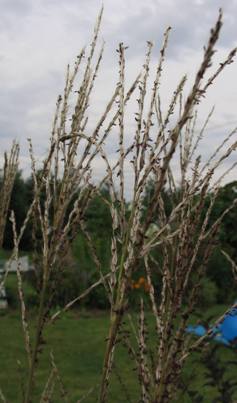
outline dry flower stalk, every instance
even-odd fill
[[[178,379],[186,358],[203,340],[191,345],[187,342],[185,332],[186,325],[195,305],[201,280],[205,274],[206,264],[215,246],[216,238],[222,218],[236,205],[237,200],[210,226],[210,216],[219,191],[221,180],[236,164],[229,169],[212,185],[213,175],[237,147],[237,142],[232,140],[236,130],[230,133],[204,164],[197,152],[213,110],[210,112],[202,128],[196,137],[195,131],[199,104],[209,87],[227,65],[231,64],[237,49],[232,50],[212,76],[206,79],[222,24],[222,12],[211,32],[209,40],[189,95],[185,100],[183,90],[188,77],[182,77],[172,96],[170,104],[164,116],[161,107],[160,86],[170,28],[165,33],[151,91],[148,91],[151,60],[152,44],[148,42],[144,65],[141,73],[136,77],[129,90],[125,91],[126,66],[125,61],[125,46],[121,43],[118,48],[119,66],[119,79],[110,99],[93,130],[89,133],[87,112],[90,98],[103,55],[103,45],[94,64],[97,40],[102,16],[101,10],[95,29],[89,53],[86,59],[86,50],[82,49],[73,68],[67,67],[66,80],[63,96],[58,97],[49,147],[41,172],[37,172],[32,143],[29,139],[29,146],[34,184],[34,198],[19,234],[16,233],[16,225],[13,213],[12,218],[15,246],[12,258],[18,260],[19,244],[24,231],[30,220],[34,221],[34,229],[40,233],[40,241],[36,246],[36,260],[40,289],[35,337],[30,341],[20,266],[17,271],[19,295],[21,303],[22,322],[29,367],[24,393],[24,403],[33,402],[37,364],[42,347],[45,326],[57,319],[60,314],[101,284],[105,287],[111,305],[109,334],[105,351],[98,402],[107,403],[110,379],[114,366],[114,353],[120,340],[126,347],[135,364],[141,389],[141,400],[145,402],[164,403],[172,401],[176,390]],[[64,261],[69,247],[77,234],[79,227],[88,242],[99,280],[54,315],[50,315],[54,293],[64,269]],[[109,187],[110,199],[105,201],[109,205],[112,221],[111,254],[110,270],[106,275],[102,275],[100,263],[86,225],[85,214],[90,201],[104,183]],[[149,336],[146,327],[144,303],[141,299],[139,327],[131,326],[138,344],[137,353],[122,328],[129,303],[133,276],[141,265],[146,275],[151,309],[154,317],[157,342],[154,348],[152,362],[148,355],[147,340]],[[3,211],[7,211],[10,194],[16,170],[19,149],[15,144],[9,162],[5,169],[5,184],[8,194],[0,209],[0,230],[4,230]],[[51,371],[41,396],[41,401],[50,401],[56,384],[60,383],[63,400],[67,399],[53,356],[51,356]],[[126,110],[128,102],[136,91],[138,92],[134,135],[130,144],[126,146]],[[105,149],[105,144],[111,132],[118,129],[118,160],[112,165]],[[106,164],[106,174],[97,188],[92,182],[92,162],[98,157]],[[133,172],[133,189],[131,206],[127,209],[125,175],[126,163],[129,159]],[[152,178],[153,193],[144,216],[144,195]],[[181,183],[178,187],[173,163],[178,159]],[[168,213],[163,196],[164,191],[168,192],[172,208]],[[160,294],[155,293],[154,278],[159,273],[160,277]],[[212,197],[204,216],[203,208],[211,189]],[[74,109],[71,116],[68,108],[74,99]],[[80,71],[82,76],[79,86],[76,80]],[[230,143],[227,151],[223,148]]]
[[[1,188],[0,211],[0,247],[2,247],[4,233],[9,205],[13,186],[15,178],[16,173],[18,168],[19,146],[18,144],[14,142],[10,151],[9,156],[5,152],[4,157],[4,164],[1,183]]]
[[[111,215],[113,222],[113,229],[111,270],[113,274],[113,298],[111,308],[111,323],[105,356],[99,402],[106,402],[110,378],[118,336],[129,301],[130,284],[132,276],[141,262],[146,266],[152,310],[156,320],[157,342],[153,368],[148,369],[144,336],[143,308],[141,312],[141,320],[139,337],[140,377],[143,401],[162,403],[170,401],[173,397],[182,366],[180,361],[185,349],[185,330],[188,319],[194,307],[201,279],[205,273],[205,267],[215,245],[215,240],[221,220],[231,207],[209,228],[209,220],[213,205],[219,190],[219,183],[217,182],[210,205],[204,217],[202,213],[205,201],[210,190],[213,174],[220,165],[237,147],[234,141],[219,158],[215,158],[226,142],[232,139],[232,135],[216,150],[206,165],[202,166],[200,158],[195,156],[199,144],[212,111],[196,139],[194,135],[198,105],[209,86],[222,70],[219,66],[212,77],[204,82],[207,70],[210,67],[222,24],[222,11],[212,31],[204,53],[203,60],[198,71],[190,93],[180,109],[177,122],[170,131],[166,128],[176,107],[187,78],[183,77],[173,96],[167,115],[163,118],[160,108],[159,85],[169,31],[166,31],[154,82],[150,96],[147,101],[147,82],[149,71],[151,44],[149,43],[143,72],[139,84],[138,111],[135,116],[137,127],[130,159],[134,169],[134,184],[132,202],[128,214],[124,215],[123,201],[124,187],[124,152],[121,133],[125,132],[123,117],[125,109],[120,107],[122,102],[120,96],[119,109],[121,117],[119,121],[120,143],[117,171],[113,171],[107,160],[111,193]],[[178,197],[171,213],[167,215],[161,193],[167,185],[172,199],[178,195],[171,164],[177,151],[180,151],[180,160],[181,186]],[[152,282],[153,272],[150,266],[153,250],[158,250],[163,263],[161,267],[162,277],[161,294],[157,301]],[[154,183],[153,196],[149,202],[146,216],[143,215],[143,194],[152,175]],[[123,64],[123,47],[119,47],[120,66],[120,85],[124,82]],[[150,236],[146,235],[153,221],[159,223],[157,230]],[[235,49],[228,56],[226,62],[221,64],[222,69],[234,59]],[[117,174],[120,180],[120,194],[114,192]],[[149,106],[146,120],[143,113],[146,100]],[[184,300],[190,295],[188,307],[184,309]],[[178,317],[180,322],[174,329],[174,324]],[[192,284],[194,274],[196,278],[196,284]],[[157,135],[153,136],[155,128]]]
[[[2,402],[3,403],[7,403],[7,401],[1,389],[0,390],[0,398]]]

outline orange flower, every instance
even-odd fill
[[[146,281],[144,277],[140,277],[139,280],[139,284],[142,285],[143,284],[144,285]]]

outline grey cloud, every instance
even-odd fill
[[[205,0],[202,5],[194,1],[187,0],[173,1],[173,7],[167,3],[159,1],[155,2],[147,2],[146,5],[135,10],[133,15],[129,15],[114,31],[112,37],[129,45],[133,54],[144,52],[144,44],[146,40],[152,40],[160,46],[164,30],[169,26],[173,27],[168,50],[168,56],[177,59],[182,59],[182,52],[188,49],[195,50],[201,50],[207,39],[209,31],[217,19],[219,6],[224,5],[224,25],[220,39],[219,45],[225,47],[232,47],[237,41],[237,31],[236,22],[234,17],[237,12],[237,2],[233,0],[226,2],[216,2],[216,0]]]
[[[23,22],[24,22],[25,17],[29,15],[32,11],[33,8],[32,1],[28,0],[1,0],[1,11],[0,28],[0,32],[2,31],[6,31],[10,34],[11,30],[15,31],[19,30],[20,26],[19,25]]]
[[[38,149],[41,154],[47,146],[46,138],[49,134],[53,109],[57,94],[63,87],[64,75],[64,66],[57,63],[66,64],[70,57],[90,39],[95,19],[101,5],[102,0],[1,0],[1,10],[0,34],[10,37],[13,53],[15,48],[19,51],[16,58],[13,57],[1,68],[7,80],[1,84],[0,99],[0,128],[1,144],[4,149],[9,143],[8,139],[18,138],[26,143],[26,137],[33,135]],[[224,18],[225,22],[219,46],[230,48],[236,40],[237,34],[237,28],[235,24],[235,16],[237,12],[237,0],[224,1],[208,0],[201,1],[187,0],[119,0],[104,0],[105,5],[104,18],[101,32],[106,41],[106,56],[103,62],[106,72],[110,73],[116,60],[115,49],[122,40],[128,47],[127,68],[131,71],[138,55],[141,62],[143,56],[147,40],[154,40],[157,47],[161,44],[164,30],[169,24],[173,27],[168,52],[168,56],[174,60],[182,61],[183,54],[187,51],[194,50],[201,50],[207,39],[209,30],[216,20],[219,6],[224,4]],[[105,92],[112,86],[112,77],[108,75],[105,89],[101,84],[101,90],[96,95],[96,102],[100,104]],[[206,145],[203,149],[204,157],[208,150],[213,149],[213,142],[207,139]],[[8,58],[8,45],[2,48],[0,58]],[[112,139],[108,145],[108,151],[111,155],[114,151],[114,145]],[[21,28],[29,21],[29,30],[21,31]],[[27,155],[26,148],[22,147],[22,155]],[[23,57],[29,58],[29,64],[24,63]],[[17,46],[23,44],[27,45],[24,50]],[[16,79],[15,85],[7,82],[8,77],[12,82]],[[10,66],[16,63],[16,71]],[[214,137],[222,138],[220,133]],[[36,25],[40,31],[36,33]],[[18,66],[20,72],[16,75]],[[40,58],[34,57],[40,54]]]
[[[26,85],[13,88],[2,88],[0,95],[0,132],[1,142],[7,143],[7,139],[16,139],[22,143],[22,153],[26,154],[26,138],[39,135],[37,141],[36,141],[38,148],[42,149],[43,139],[49,135],[50,120],[54,111],[53,109],[56,101],[56,96],[58,88],[62,87],[62,81],[60,76],[57,72],[51,71],[37,82],[30,82]],[[34,128],[31,133],[31,127]],[[50,106],[51,110],[47,110]]]
[[[24,15],[29,12],[32,8],[32,1],[30,0],[1,0],[1,6],[2,14],[5,15],[15,15],[19,16]]]

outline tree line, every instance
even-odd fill
[[[231,303],[235,297],[235,288],[229,263],[221,251],[226,251],[236,262],[237,258],[237,209],[231,209],[229,213],[224,217],[214,252],[207,265],[207,277],[203,283],[199,301],[201,306],[216,303]],[[76,297],[80,292],[95,282],[98,277],[98,273],[92,258],[90,248],[79,228],[78,234],[67,257],[65,270],[60,282],[61,286],[55,291],[54,304],[61,305]],[[93,241],[95,251],[102,263],[102,273],[106,273],[109,267],[111,252],[111,218],[109,209],[104,201],[110,197],[108,188],[104,186],[100,193],[92,199],[87,209],[85,219],[87,229]],[[34,183],[32,177],[24,178],[19,170],[15,178],[9,211],[14,210],[16,219],[17,229],[20,229],[34,196]],[[236,198],[237,188],[237,180],[222,186],[216,201],[210,219],[210,226]],[[85,304],[91,307],[106,308],[108,304],[106,294],[102,286],[95,289],[85,300]],[[143,275],[143,269],[141,266],[131,284],[132,294],[132,301],[139,300],[140,295],[145,293],[147,287]],[[20,244],[21,251],[31,255],[35,247],[32,227],[34,223],[30,222],[25,231]],[[172,209],[172,203],[179,200],[179,190],[176,190],[176,195],[164,191],[162,196],[167,216]],[[3,243],[4,250],[11,250],[13,246],[12,226],[8,216]],[[143,200],[143,213],[145,217],[147,211],[148,199],[152,197],[153,185],[152,179],[146,189]],[[37,279],[31,274],[28,279],[36,290],[37,288]],[[203,215],[210,204],[211,194],[206,200]],[[157,273],[156,288],[159,293],[159,273]],[[159,260],[159,249],[153,252]],[[160,225],[154,219],[154,225]],[[43,201],[45,195],[40,195]],[[129,211],[129,201],[127,207]]]

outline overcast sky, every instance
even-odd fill
[[[89,42],[96,17],[101,6],[101,0],[0,0],[0,80],[1,84],[0,99],[0,126],[1,152],[9,146],[13,138],[17,138],[21,145],[21,167],[28,172],[27,138],[32,137],[39,158],[47,148],[55,102],[58,94],[62,92],[66,64],[72,62],[81,48]],[[101,35],[105,41],[106,47],[102,70],[94,100],[96,111],[108,98],[117,73],[117,55],[115,50],[119,42],[123,41],[129,48],[127,52],[127,73],[128,81],[139,71],[144,59],[146,40],[152,40],[155,44],[153,60],[154,64],[158,54],[163,32],[169,24],[172,28],[166,66],[164,73],[163,89],[164,105],[168,100],[181,76],[186,72],[192,78],[202,57],[203,47],[208,37],[209,31],[217,17],[219,7],[223,7],[224,15],[224,23],[216,57],[222,59],[230,49],[237,45],[237,0],[116,0],[104,0],[104,14]],[[237,62],[227,68],[209,94],[200,112],[200,117],[204,119],[214,103],[216,107],[215,112],[209,127],[209,132],[205,145],[205,151],[213,149],[213,144],[217,144],[222,137],[237,124],[236,108],[237,104]]]

